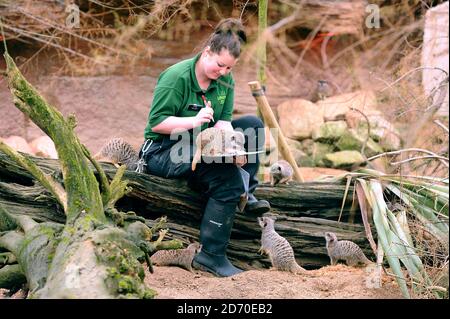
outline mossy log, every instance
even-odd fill
[[[116,171],[110,182],[101,168],[93,159],[74,133],[75,121],[73,117],[65,118],[41,96],[24,78],[9,55],[5,53],[8,83],[12,93],[15,106],[25,114],[53,140],[60,160],[57,174],[38,166],[32,159],[15,151],[0,141],[0,153],[11,160],[1,170],[2,189],[6,189],[3,206],[0,202],[0,248],[14,255],[26,279],[32,298],[152,298],[156,293],[143,284],[144,272],[141,263],[146,260],[151,268],[148,255],[159,248],[165,232],[161,233],[156,242],[151,242],[154,233],[164,225],[163,221],[156,223],[152,229],[147,226],[136,216],[118,211],[115,207],[116,202],[130,190],[122,179],[124,167]],[[31,189],[18,196],[17,188],[35,185],[41,189]],[[18,184],[15,175],[8,172],[8,168],[13,168],[23,173]],[[36,214],[30,214],[25,203],[32,197],[31,206]],[[171,241],[169,246],[180,247],[180,241]],[[38,216],[46,216],[41,223]]]
[[[26,283],[26,278],[18,264],[14,264],[12,265],[7,265],[1,268],[0,269],[0,286],[4,289],[17,290],[22,285]]]
[[[321,182],[293,183],[288,186],[272,187],[268,184],[263,184],[258,187],[255,193],[258,198],[269,200],[272,206],[272,214],[277,215],[276,230],[292,244],[299,263],[308,268],[315,268],[329,264],[323,235],[325,231],[335,232],[340,239],[352,240],[359,244],[370,257],[371,253],[362,223],[357,214],[353,218],[351,209],[353,189],[349,188],[348,197],[341,216],[341,222],[337,222],[340,212],[345,190],[345,184]],[[153,226],[153,221],[162,216],[167,216],[167,226],[170,230],[166,237],[186,242],[191,241],[198,241],[199,230],[205,199],[202,195],[189,189],[185,181],[161,178],[151,175],[125,171],[124,177],[129,183],[131,190],[127,195],[117,202],[117,208],[124,211],[132,211],[146,219],[149,226]],[[54,198],[39,185],[34,183],[30,174],[13,165],[12,161],[0,153],[0,204],[7,208],[18,211],[19,206],[22,213],[43,221],[50,221],[64,222],[64,217],[60,208]],[[256,221],[256,216],[249,216],[241,212],[236,219],[228,252],[230,259],[236,264],[245,269],[270,267],[268,257],[258,255],[261,231]],[[34,162],[45,172],[56,177],[61,174],[59,162],[51,159],[33,158]],[[101,166],[109,178],[115,175],[116,169],[113,165],[102,162]],[[349,219],[355,222],[350,224]]]

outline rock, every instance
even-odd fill
[[[40,136],[32,141],[30,144],[31,148],[36,156],[45,157],[47,158],[58,159],[58,155],[53,142],[48,136]]]
[[[290,148],[292,154],[296,162],[299,167],[311,167],[315,166],[314,161],[311,156],[310,156],[303,151],[303,147],[302,142],[288,138],[286,140]]]
[[[306,139],[301,141],[302,147],[303,148],[301,150],[305,153],[310,156],[313,154],[314,141],[311,139]]]
[[[302,147],[302,143],[299,141],[293,139],[287,138],[286,137],[286,141],[289,146],[291,150],[294,149],[298,150],[303,152]]]
[[[397,135],[400,135],[399,132],[393,124],[385,119],[381,114],[372,114],[367,116],[369,121],[370,127],[370,135],[374,140],[378,140],[382,138],[386,131],[390,131]],[[350,128],[354,128],[363,133],[367,131],[367,120],[358,112],[359,116],[354,114],[357,112],[348,112],[346,115],[346,121]]]
[[[363,125],[367,126],[367,120],[362,114],[358,112],[353,110],[350,110],[345,113],[345,120],[349,128],[353,128],[357,129],[359,126]],[[367,111],[363,113],[368,117],[369,122],[372,128],[376,126],[376,117],[382,117],[382,115],[380,111],[376,110],[367,110]]]
[[[298,141],[292,139],[286,138],[288,144],[291,152],[296,162],[299,167],[310,167],[314,166],[314,162],[311,156],[309,156],[302,151],[302,143]],[[262,166],[270,166],[278,160],[282,158],[280,151],[279,153],[279,148],[275,147],[270,152],[267,148],[265,153],[260,154],[260,161]]]
[[[318,127],[315,128],[312,133],[312,140],[320,142],[332,142],[337,140],[344,134],[347,129],[347,123],[344,121],[330,121],[324,123]]]
[[[4,143],[15,150],[19,152],[30,154],[33,154],[33,151],[25,139],[19,136],[12,135],[7,138],[3,139],[0,138]]]
[[[322,106],[303,99],[296,99],[287,101],[279,105],[277,109],[280,128],[286,137],[298,140],[302,140],[307,138],[311,138],[313,129],[314,127],[323,123],[323,108]]]
[[[388,132],[385,132],[382,138],[381,137],[378,143],[382,147],[384,151],[393,151],[400,150],[402,146],[401,144],[402,144],[400,137],[398,135],[391,131],[386,131]]]
[[[368,113],[376,111],[377,101],[374,92],[370,91],[357,91],[355,92],[333,96],[317,103],[319,105],[323,108],[324,121],[332,121],[345,120],[345,116],[347,112],[353,108],[357,109],[363,112],[367,115]]]
[[[382,115],[377,115],[373,114],[368,116],[370,125],[370,137],[376,142],[386,151],[400,150],[402,142],[400,136],[399,130],[391,123],[385,119]],[[360,113],[359,116],[355,116],[355,112],[348,112],[346,115],[346,122],[352,125],[348,125],[355,129],[358,133],[358,135],[365,138],[367,135],[367,121]]]
[[[291,152],[296,162],[299,167],[314,167],[315,165],[314,161],[311,156],[309,156],[302,151],[298,149],[293,148],[292,147]]]
[[[318,166],[325,166],[324,162],[323,161],[324,156],[329,153],[334,152],[335,148],[333,145],[316,142],[315,144],[314,142],[312,149],[312,153],[311,155],[315,165]]]
[[[343,134],[341,138],[337,141],[336,146],[339,150],[343,151],[348,150],[354,150],[360,152],[364,143],[366,139],[367,134],[361,134],[354,129],[350,129]],[[369,138],[367,142],[365,147],[364,152],[367,157],[370,157],[383,152],[383,148],[370,138]]]
[[[357,151],[341,151],[338,152],[326,154],[323,160],[326,165],[335,168],[348,168],[360,165],[364,163],[364,159],[362,155]]]

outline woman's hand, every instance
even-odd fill
[[[240,167],[244,166],[247,162],[247,156],[245,155],[240,155],[242,156],[237,156],[233,157],[233,163],[239,167]]]
[[[195,117],[194,119],[195,123],[194,127],[196,127],[202,125],[202,124],[211,122],[213,119],[214,110],[210,107],[205,107],[201,109]]]

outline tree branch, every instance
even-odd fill
[[[54,195],[59,204],[63,207],[65,213],[67,210],[67,195],[63,187],[51,176],[44,173],[36,164],[13,149],[1,141],[0,142],[0,150],[2,151],[11,158],[18,164],[28,171],[47,189]]]

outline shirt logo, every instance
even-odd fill
[[[222,93],[217,96],[218,102],[222,105],[223,105],[226,99],[226,95],[223,93]]]

